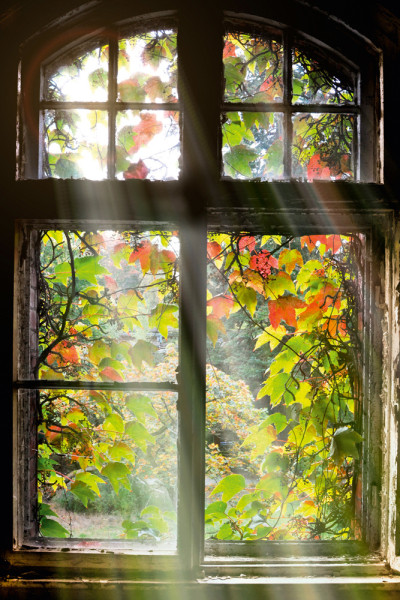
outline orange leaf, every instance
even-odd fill
[[[152,245],[149,240],[144,240],[138,245],[137,250],[133,251],[129,257],[128,262],[133,263],[139,260],[140,262],[143,274],[145,274],[150,268],[150,261],[152,250]]]
[[[233,298],[226,296],[218,296],[208,300],[207,305],[212,307],[212,313],[216,318],[220,318],[224,316],[228,318],[231,310],[233,308],[234,302]]]
[[[331,174],[331,170],[326,162],[321,160],[320,154],[317,153],[311,157],[307,166],[307,177],[309,180],[316,179],[329,179]]]
[[[304,301],[295,296],[280,296],[275,300],[271,300],[268,302],[269,314],[269,318],[271,325],[276,330],[283,319],[288,325],[297,329],[297,325],[295,309],[302,308],[306,305]]]
[[[133,143],[132,147],[128,150],[129,154],[133,154],[137,152],[141,146],[145,146],[151,141],[154,136],[162,131],[162,123],[158,121],[155,115],[151,113],[145,113],[140,115],[141,120],[139,124],[134,126],[133,130],[135,134],[133,139]]]

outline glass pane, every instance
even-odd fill
[[[209,540],[327,540],[359,538],[360,500],[356,493],[359,476],[361,397],[360,391],[361,371],[360,328],[362,299],[361,268],[355,260],[362,255],[362,237],[340,235],[284,236],[239,234],[210,234],[208,238],[208,278],[206,430],[206,513],[205,534]]]
[[[118,67],[118,100],[126,102],[177,102],[177,37],[175,32],[171,30],[158,31],[139,34],[119,40]]]
[[[298,113],[293,116],[292,176],[311,180],[315,179],[338,180],[354,180],[354,157],[353,147],[355,116],[345,114],[312,114]]]
[[[103,179],[107,177],[108,118],[106,111],[79,109],[74,110],[47,110],[43,112],[44,141],[43,164],[43,176],[65,179],[74,178],[85,178],[93,180]]]
[[[224,100],[231,102],[280,102],[283,98],[282,66],[283,62],[283,47],[277,36],[266,37],[252,34],[232,32],[225,35],[223,57],[225,83]]]
[[[116,151],[117,162],[116,167],[116,174],[118,179],[144,179],[161,180],[178,179],[179,175],[180,147],[179,120],[179,111],[149,111],[127,110],[117,112]]]
[[[41,231],[38,311],[39,315],[38,347],[33,354],[33,377],[42,379],[77,380],[112,382],[141,381],[176,381],[178,334],[178,272],[179,240],[176,232],[154,231],[58,231]]]
[[[293,87],[293,102],[302,104],[315,103],[340,104],[349,104],[354,103],[354,92],[355,88],[353,75],[346,75],[342,73],[338,73],[326,60],[316,60],[308,51],[300,46],[293,49],[292,59],[293,79],[292,83]]]
[[[79,56],[68,54],[46,66],[44,72],[44,76],[43,95],[45,100],[62,101],[107,101],[108,93],[108,45],[98,47],[91,51],[83,53]]]
[[[42,390],[38,395],[38,511],[41,536],[53,538],[109,539],[130,540],[129,547],[139,551],[174,550],[176,546],[177,428],[176,394],[171,392],[131,393],[98,391]]]
[[[222,153],[223,157],[223,174],[236,179],[256,179],[267,180],[278,179],[283,176],[283,115],[279,113],[239,112],[230,112],[223,115],[222,131],[223,139]]]

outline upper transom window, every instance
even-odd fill
[[[122,34],[118,37],[100,41],[96,44],[62,56],[46,65],[43,70],[42,99],[40,104],[42,177],[102,179],[153,179],[162,180],[178,178],[180,157],[179,110],[177,87],[177,38],[175,28],[165,28]]]
[[[299,37],[293,37],[273,29],[253,29],[249,32],[231,25],[225,35],[223,56],[224,70],[224,100],[222,122],[223,175],[238,179],[280,180],[292,177],[304,180],[322,179],[329,180],[357,180],[357,156],[356,145],[358,112],[356,89],[356,74],[340,66],[334,65],[322,52]]]

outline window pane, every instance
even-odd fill
[[[107,174],[108,119],[106,111],[79,109],[75,110],[47,110],[43,112],[44,130],[43,176],[66,179],[73,178],[85,178],[94,180],[105,179]]]
[[[124,38],[119,41],[118,66],[118,100],[126,102],[177,102],[177,37],[175,32],[171,30],[159,30]]]
[[[360,500],[356,493],[359,475],[360,430],[360,375],[361,371],[360,326],[362,299],[361,272],[356,260],[360,255],[362,240],[359,236],[319,235],[296,237],[242,234],[210,234],[208,240],[208,303],[207,330],[208,336],[206,418],[206,538],[214,540],[281,540],[350,539],[359,537]]]
[[[224,170],[223,174],[236,179],[250,179],[259,178],[263,180],[280,179],[283,175],[283,117],[281,113],[241,112],[227,112],[223,117],[222,131],[223,137],[223,145],[222,149]]]
[[[345,75],[338,72],[337,65],[335,70],[326,60],[316,60],[309,50],[300,45],[293,49],[292,59],[293,81],[293,102],[304,104],[312,103],[335,104],[349,104],[354,103],[354,75]]]
[[[175,111],[144,111],[126,110],[117,112],[116,150],[116,173],[118,179],[148,179],[159,180],[178,179],[179,175],[180,147],[179,122],[179,113]]]
[[[174,370],[177,366],[178,322],[178,268],[179,242],[176,232],[151,231],[64,231],[41,231],[38,309],[39,317],[38,348],[33,351],[33,377],[45,380],[77,380],[110,382],[145,381],[176,381]],[[171,370],[162,369],[167,356]]]
[[[40,535],[51,538],[108,539],[130,540],[129,547],[139,551],[174,550],[176,545],[177,427],[176,394],[171,392],[131,393],[98,391],[42,390],[38,396],[38,506]],[[169,359],[165,357],[166,369],[171,367]]]
[[[108,94],[108,45],[102,45],[91,51],[77,55],[68,54],[46,66],[44,70],[43,95],[45,100],[62,101],[106,101]]]
[[[244,33],[230,32],[224,37],[224,46],[223,57],[225,84],[224,99],[230,102],[281,102],[283,98],[283,84],[282,80],[283,62],[283,47],[276,34],[270,37]]]
[[[354,173],[353,142],[354,138],[355,116],[346,114],[312,114],[296,113],[293,118],[293,139],[292,162],[292,177],[301,177],[310,180],[316,179],[339,180],[354,180]]]

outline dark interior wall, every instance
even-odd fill
[[[400,4],[394,1],[361,3],[347,0],[327,0],[304,2],[281,0],[275,5],[255,0],[215,0],[207,7],[207,2],[191,3],[187,0],[138,0],[134,2],[93,0],[84,4],[79,0],[22,0],[18,1],[2,0],[0,4],[0,130],[1,134],[0,167],[0,270],[3,293],[0,299],[0,309],[4,319],[1,332],[4,349],[11,348],[14,334],[12,323],[12,299],[14,247],[14,218],[20,214],[19,206],[23,204],[29,217],[35,216],[36,205],[40,211],[40,200],[33,188],[16,181],[16,136],[18,69],[21,44],[43,31],[53,23],[58,23],[67,13],[72,24],[84,13],[90,21],[97,6],[103,19],[113,14],[116,5],[128,14],[177,9],[181,19],[193,19],[193,32],[203,19],[212,19],[222,8],[241,13],[263,15],[279,20],[285,13],[289,22],[307,24],[317,33],[321,26],[320,37],[330,36],[334,39],[335,28],[341,23],[355,32],[355,37],[364,40],[381,50],[384,78],[384,149],[383,154],[384,184],[377,187],[377,195],[390,196],[395,204],[399,195],[398,164],[399,160],[400,118],[399,100],[400,96]],[[237,597],[244,595],[259,598],[304,598],[313,593],[315,598],[352,597],[352,592],[343,588],[332,587],[324,593],[297,587],[262,588],[249,585],[236,588],[209,587],[206,591],[189,587],[146,589],[140,592],[137,588],[114,584],[105,588],[88,584],[71,587],[67,584],[46,586],[38,583],[25,583],[17,587],[12,583],[0,583],[0,597],[15,598],[124,598],[140,595],[162,598],[169,594],[172,599],[190,596]],[[8,549],[12,543],[12,465],[10,460],[12,444],[12,412],[11,408],[12,360],[11,352],[4,352],[0,369],[4,390],[0,423],[1,491],[3,499],[3,521],[0,528],[0,549]],[[379,586],[366,591],[367,598],[396,597],[400,592],[398,588],[379,590]],[[4,562],[3,574],[7,579],[7,566]]]

